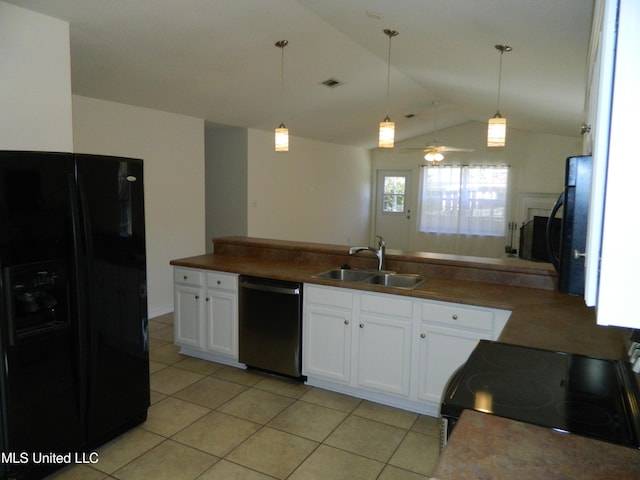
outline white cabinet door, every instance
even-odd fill
[[[366,314],[360,314],[358,328],[358,372],[357,381],[359,386],[397,395],[408,396],[410,391],[411,330],[411,319],[406,319],[382,317]]]
[[[175,285],[174,290],[174,322],[175,342],[179,345],[202,348],[203,344],[202,339],[202,296],[203,288],[184,285]]]
[[[351,355],[352,327],[351,323],[352,313],[350,309],[342,309],[323,305],[307,304],[305,310],[303,333],[303,371],[304,375],[317,377],[327,380],[344,384],[349,384],[351,380]]]
[[[234,293],[224,292],[214,289],[208,288],[205,302],[206,314],[206,347],[207,351],[228,355],[237,358],[238,356],[238,328],[237,305],[237,294]]]
[[[491,333],[474,332],[422,323],[418,341],[419,360],[418,371],[418,399],[438,404],[441,400],[444,387],[451,376],[468,358],[470,354],[477,344],[479,339],[491,339]]]

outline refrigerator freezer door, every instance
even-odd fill
[[[103,441],[146,419],[149,395],[144,210],[143,169],[142,161],[122,158],[76,155],[77,171],[86,240],[87,256],[86,270],[89,288],[88,328],[90,343],[88,435],[90,445]]]

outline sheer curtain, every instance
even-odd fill
[[[460,165],[456,166],[428,166],[424,168],[421,186],[421,211],[418,231],[425,233],[472,235],[499,237],[505,236],[506,203],[509,166],[483,166]]]

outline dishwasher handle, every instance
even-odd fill
[[[275,285],[270,283],[264,282],[257,282],[245,279],[241,279],[239,285],[241,288],[245,288],[262,291],[274,293],[284,294],[291,295],[300,295],[300,286],[298,285],[285,286]]]

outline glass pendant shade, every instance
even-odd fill
[[[502,117],[499,112],[492,118],[488,120],[487,138],[487,147],[504,147],[506,140],[506,118]]]
[[[379,142],[378,144],[379,148],[394,148],[394,142],[395,126],[394,122],[390,121],[390,118],[387,116],[379,125]]]
[[[275,130],[275,152],[289,152],[289,137],[288,130],[282,122]]]

